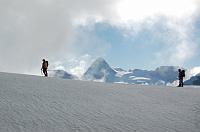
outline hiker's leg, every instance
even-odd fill
[[[182,79],[182,81],[182,88],[184,84],[183,81]]]
[[[183,79],[181,79],[181,87],[183,87]]]
[[[45,75],[45,70],[44,69],[42,70],[44,75]]]
[[[47,70],[45,70],[45,75],[47,78]]]
[[[178,87],[182,86],[181,85],[181,79],[179,79],[179,83]]]
[[[43,72],[46,77],[47,75],[47,73],[46,75],[47,71],[46,69],[43,69]]]
[[[46,68],[46,77],[48,77],[48,73]]]

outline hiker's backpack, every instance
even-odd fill
[[[182,70],[182,76],[185,77],[185,70]]]
[[[48,67],[49,63],[48,65],[48,61],[46,61],[47,67]]]
[[[43,64],[43,68],[47,69],[48,67],[48,61],[45,61]]]

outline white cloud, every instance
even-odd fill
[[[74,58],[70,60],[70,63],[74,64],[74,67],[72,67],[69,69],[70,73],[72,73],[74,75],[78,76],[80,79],[82,76],[86,71],[92,62],[93,60],[94,62],[94,58],[91,58],[93,57],[87,54],[84,55],[78,58]]]
[[[198,0],[122,0],[117,5],[117,11],[120,18],[117,22],[130,30],[128,30],[134,37],[139,32],[145,28],[150,28],[151,31],[152,26],[159,22],[163,23],[167,30],[166,34],[159,31],[151,32],[153,33],[152,37],[157,37],[157,39],[161,39],[161,41],[166,41],[162,44],[164,48],[159,51],[155,52],[156,58],[152,63],[152,65],[179,65],[184,66],[185,63],[197,54],[197,50],[198,44],[192,40],[191,35],[194,29],[193,23],[197,14],[199,15],[199,10],[200,4]],[[163,18],[164,22],[159,20]],[[118,23],[115,24],[118,25]]]
[[[197,7],[196,4],[196,0],[121,0],[117,5],[117,11],[122,21],[126,22],[131,21],[142,21],[147,18],[152,17],[156,17],[162,15],[170,17],[180,18],[184,18],[186,16],[190,15],[194,13]]]
[[[86,61],[82,60],[80,60],[79,65],[75,66],[74,68],[70,69],[70,72],[74,75],[78,76],[79,78],[83,75],[86,70],[87,66],[88,66]]]
[[[50,69],[64,70],[71,74],[75,75],[80,78],[82,77],[82,76],[85,72],[95,59],[95,57],[93,57],[87,54],[80,56],[78,56],[74,55],[64,59],[58,60],[51,65]]]
[[[183,66],[188,61],[198,53],[197,49],[198,43],[193,41],[191,35],[195,29],[194,24],[195,17],[199,14],[199,10],[200,5],[197,0],[148,0],[150,1],[144,0],[125,0],[118,3],[118,12],[121,19],[121,24],[124,23],[124,28],[128,27],[128,36],[131,35],[135,36],[139,32],[147,27],[147,30],[155,30],[151,36],[166,42],[162,43],[163,49],[155,53],[156,58],[152,63],[152,65],[179,65]],[[161,23],[168,29],[164,33],[151,28],[157,28],[153,25]],[[165,21],[160,21],[161,18]]]
[[[71,52],[71,48],[77,46],[73,44],[73,40],[76,38],[74,33],[75,31],[74,22],[75,20],[93,18],[95,19],[99,16],[108,16],[112,14],[111,8],[113,4],[113,0],[83,0],[64,0],[17,0],[19,1],[11,0],[0,0],[0,19],[1,17],[0,26],[0,67],[1,71],[18,72],[32,73],[32,71],[37,71],[37,69],[39,74],[41,59],[46,58],[51,62],[63,56],[67,57]]]
[[[166,65],[166,63],[173,65],[177,65],[184,66],[184,64],[194,56],[197,52],[197,43],[194,42],[191,37],[192,30],[191,30],[193,26],[193,18],[191,17],[186,17],[182,19],[174,21],[175,20],[167,20],[169,21],[167,26],[173,31],[174,31],[172,36],[176,36],[176,38],[172,38],[172,42],[174,43],[166,43],[168,47],[163,50],[165,51],[161,51],[160,55],[160,59],[164,59]],[[167,39],[171,39],[170,37]]]
[[[166,65],[166,64],[171,65],[178,65],[184,67],[184,64],[190,59],[194,56],[196,51],[195,44],[191,44],[190,41],[188,41],[182,40],[182,42],[177,44],[172,45],[172,47],[168,47],[168,49],[164,49],[166,50],[160,52],[160,56],[157,57],[160,57],[156,59],[161,60],[161,59],[164,60],[160,62],[164,62],[162,63]]]
[[[169,20],[176,24],[177,20],[183,20],[193,14],[196,10],[197,5],[194,0],[83,0],[42,0],[1,0],[0,3],[0,50],[1,54],[0,59],[0,67],[1,71],[18,72],[32,73],[40,70],[41,58],[47,58],[50,62],[54,62],[59,58],[68,58],[71,54],[75,54],[73,49],[80,49],[79,44],[75,43],[77,30],[75,26],[91,24],[97,22],[107,22],[112,25],[123,26],[127,27],[137,22],[145,21],[149,18],[153,18],[164,15],[169,18]],[[188,49],[188,45],[187,36],[183,38],[184,41],[178,46]],[[80,73],[84,70],[80,68],[86,65],[82,62],[73,70]],[[98,43],[104,43],[101,45],[105,45],[104,41],[101,41],[97,39]],[[101,46],[104,48],[98,51],[104,52],[106,46]],[[181,28],[186,29],[182,27],[176,27],[177,31]],[[178,54],[176,57],[181,58]],[[91,46],[90,44],[85,46]]]

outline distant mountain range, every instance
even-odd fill
[[[115,83],[137,84],[150,85],[177,85],[173,82],[177,82],[178,78],[178,71],[179,67],[175,66],[161,66],[157,68],[154,70],[143,70],[139,69],[129,70],[125,70],[121,68],[111,68],[107,62],[102,58],[98,58],[97,60],[92,63],[92,64],[83,75],[81,79],[86,80],[102,82]],[[185,84],[192,85],[200,85],[200,74],[197,75],[197,73],[200,73],[200,67],[197,67],[190,70],[187,70],[186,75],[186,79]],[[62,70],[54,70],[50,72],[50,76],[62,78],[67,79],[77,79],[79,78]]]
[[[185,84],[188,85],[200,85],[200,74],[196,74],[198,75],[193,76],[188,80],[185,81]]]
[[[177,79],[177,73],[178,67],[170,66],[163,66],[159,67],[154,70],[151,71],[138,69],[133,70],[129,70],[127,71],[121,68],[111,68],[107,62],[102,58],[98,58],[88,69],[83,76],[83,79],[86,80],[92,80],[104,82],[119,83],[137,84],[156,85],[166,85],[169,83],[171,83]]]

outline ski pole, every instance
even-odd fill
[[[43,77],[43,73],[41,68],[41,74]]]

